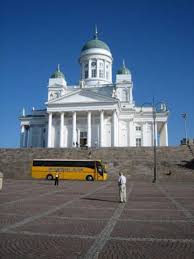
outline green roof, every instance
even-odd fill
[[[65,78],[64,75],[60,70],[59,64],[58,67],[56,71],[52,74],[50,78]]]
[[[95,26],[95,31],[94,38],[91,40],[90,40],[83,46],[82,51],[84,51],[89,49],[96,48],[104,49],[110,52],[110,49],[106,43],[98,39],[98,35],[97,26]]]
[[[117,74],[131,74],[130,70],[129,69],[125,67],[125,63],[123,60],[123,65],[122,66],[117,72]]]
[[[110,52],[110,49],[107,44],[102,41],[98,39],[93,39],[89,41],[83,46],[82,51],[87,50],[93,48],[99,48],[104,49]]]

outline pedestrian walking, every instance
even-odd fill
[[[58,187],[59,181],[59,174],[60,173],[56,172],[55,179],[55,187],[57,185]]]
[[[118,184],[119,188],[119,192],[120,200],[121,203],[126,202],[126,178],[121,171],[119,174]]]

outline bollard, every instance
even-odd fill
[[[4,173],[0,172],[0,192],[2,190],[3,182],[3,174]]]

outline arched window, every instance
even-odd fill
[[[91,65],[91,77],[93,78],[97,77],[97,64],[96,60],[92,60]]]
[[[122,101],[127,101],[128,97],[128,93],[127,89],[123,89],[122,92],[122,98],[121,96]]]
[[[100,61],[99,64],[99,78],[104,78],[104,65],[103,61]]]
[[[85,63],[84,66],[84,77],[85,79],[88,78],[88,63]]]

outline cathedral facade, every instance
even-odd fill
[[[168,113],[167,106],[163,103],[153,104],[136,107],[133,97],[133,85],[131,71],[126,67],[124,61],[116,76],[116,81],[112,83],[112,68],[113,58],[110,49],[107,44],[99,39],[96,31],[94,38],[90,40],[83,46],[79,59],[81,73],[79,85],[73,86],[69,86],[66,81],[64,75],[60,70],[59,66],[49,79],[48,90],[48,97],[45,110],[37,110],[33,109],[31,114],[26,115],[24,111],[20,119],[21,130],[20,135],[20,147],[46,147],[50,148],[59,147],[63,148],[78,147],[116,147],[139,146],[151,146],[155,145],[162,146],[168,146],[168,126],[167,128]]]

